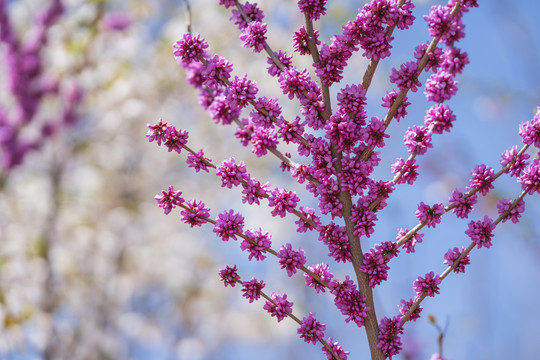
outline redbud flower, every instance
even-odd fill
[[[400,318],[404,317],[406,314],[410,309],[414,302],[414,298],[407,301],[403,299],[400,300],[401,305],[398,305],[399,310],[400,314]],[[407,321],[415,321],[420,318],[420,314],[423,309],[423,307],[419,305],[418,305],[414,311],[412,312]]]
[[[454,189],[452,195],[449,199],[450,204],[455,206],[452,212],[459,218],[468,218],[469,213],[472,211],[474,205],[477,201],[477,195],[475,194],[470,195],[466,198],[460,189]],[[467,187],[466,191],[468,194],[469,190]]]
[[[164,212],[166,215],[170,213],[172,209],[176,207],[177,205],[181,205],[185,200],[181,197],[182,192],[178,190],[179,191],[174,191],[174,187],[169,185],[168,192],[162,191],[162,196],[156,195],[155,198],[158,203],[159,207],[163,208]]]
[[[366,206],[360,205],[362,204],[358,204],[352,207],[351,221],[354,223],[354,234],[358,236],[364,236],[369,237],[374,232],[374,228],[375,224],[378,219],[376,213],[371,210]]]
[[[386,108],[390,109],[396,100],[399,94],[394,90],[389,92],[387,91],[385,97],[384,95],[382,99],[383,103],[380,105]],[[405,117],[408,114],[406,109],[411,103],[407,101],[408,99],[406,95],[403,100],[398,107],[395,115],[395,119],[399,122],[400,119]]]
[[[452,123],[456,120],[456,117],[448,106],[444,104],[437,104],[428,109],[424,118],[425,120],[425,126],[432,127],[432,132],[436,134],[441,134],[445,131],[449,132],[453,125]]]
[[[510,219],[514,224],[519,222],[520,215],[525,209],[525,203],[521,198],[518,202],[515,207],[509,210],[513,202],[509,199],[502,198],[497,202],[497,206],[499,214],[501,215],[508,211],[510,212],[503,217],[502,221],[503,223]]]
[[[308,317],[304,317],[302,321],[302,325],[297,329],[297,333],[301,335],[299,336],[304,339],[305,342],[315,344],[324,337],[324,330],[326,330],[326,325],[319,322],[315,317],[315,313],[310,312]]]
[[[491,239],[493,235],[492,231],[494,230],[496,226],[490,218],[486,215],[483,221],[472,221],[468,223],[468,228],[465,232],[478,247],[479,248],[484,247],[488,248],[492,246]]]
[[[424,278],[420,277],[413,283],[413,288],[418,296],[421,296],[425,292],[427,296],[432,297],[436,296],[434,295],[439,293],[439,289],[438,285],[442,282],[438,275],[435,275],[434,272],[428,272]]]
[[[336,114],[332,115],[325,125],[326,138],[330,140],[336,147],[338,151],[350,152],[360,138],[359,125],[349,118],[348,114],[340,112]]]
[[[266,128],[272,128],[274,125],[274,120],[280,118],[281,114],[281,108],[276,98],[271,98],[269,99],[264,96],[259,98],[258,97],[255,107],[256,111],[252,111],[250,114],[250,118],[256,126],[260,126]]]
[[[391,166],[393,175],[397,175],[398,173],[402,173],[401,178],[397,182],[398,184],[407,183],[412,185],[417,178],[418,174],[417,170],[418,166],[416,163],[415,159],[407,160],[406,161],[402,158],[398,158],[396,162]]]
[[[403,328],[400,322],[400,316],[396,316],[391,319],[385,316],[381,321],[379,325],[379,342],[376,346],[383,352],[387,358],[391,359],[395,355],[399,354],[399,353],[402,348],[402,344],[400,338],[400,334],[403,334]]]
[[[292,55],[287,55],[285,51],[280,50],[274,54],[278,57],[281,63],[284,67],[284,68],[288,68],[291,67],[292,61]],[[280,76],[282,73],[282,71],[277,65],[271,57],[267,57],[267,62],[270,66],[267,68],[268,72],[271,76]]]
[[[396,27],[401,30],[408,29],[413,23],[416,17],[412,14],[415,6],[412,2],[412,0],[406,0],[398,9],[398,20],[396,24]]]
[[[258,89],[255,82],[247,79],[247,74],[244,74],[241,78],[237,76],[230,82],[225,92],[227,102],[232,103],[237,107],[244,108],[249,102],[254,101],[256,95],[258,91]]]
[[[451,46],[454,41],[456,41],[465,36],[463,30],[464,26],[460,19],[457,15],[453,20],[451,13],[452,8],[451,7],[436,5],[438,6],[432,6],[429,15],[423,16],[424,20],[428,22],[429,33],[431,37],[440,37],[441,42],[447,45]]]
[[[352,55],[351,49],[347,43],[343,36],[338,35],[332,38],[332,42],[330,46],[324,42],[320,50],[320,61],[314,64],[316,75],[321,78],[323,83],[329,86],[334,83],[338,83],[343,78],[342,73],[347,64],[347,61]]]
[[[261,185],[260,181],[254,178],[250,178],[242,183],[243,188],[242,195],[243,193],[242,201],[243,203],[254,204],[260,205],[260,200],[266,196],[268,192],[268,187],[271,185],[267,182]]]
[[[326,340],[326,341],[333,351],[331,352],[324,346],[321,348],[324,354],[325,353],[326,355],[328,360],[335,360],[334,354],[341,360],[347,360],[348,356],[350,352],[343,350],[339,342],[333,342],[333,338],[331,337]]]
[[[468,53],[462,51],[458,48],[454,47],[450,47],[446,50],[445,50],[441,57],[441,70],[449,73],[454,75],[462,73],[465,65],[469,63]]]
[[[265,43],[266,39],[267,25],[264,23],[257,21],[251,21],[242,31],[240,38],[243,42],[242,46],[248,48],[253,48],[253,51],[257,53],[261,52],[264,48]]]
[[[231,238],[236,240],[236,233],[242,233],[243,229],[244,222],[244,218],[241,214],[235,213],[232,209],[218,215],[218,218],[216,219],[213,231],[224,241],[228,241],[230,237]]]
[[[301,12],[308,16],[311,21],[317,21],[321,16],[326,14],[326,7],[325,7],[327,0],[298,0],[298,6]]]
[[[224,6],[225,8],[229,8],[235,6],[235,0],[219,0],[219,4]]]
[[[299,211],[307,220],[314,222],[316,226],[320,225],[320,219],[319,217],[315,215],[315,210],[311,208],[307,207],[301,207],[300,206]],[[313,230],[315,227],[311,224],[299,217],[300,218],[294,222],[298,225],[297,233],[298,232],[306,232],[309,230]]]
[[[200,62],[199,58],[204,57],[205,50],[208,46],[207,42],[197,33],[194,37],[189,33],[185,33],[182,38],[173,45],[173,53],[176,59],[180,62],[185,66],[195,61]]]
[[[348,113],[352,113],[354,118],[357,123],[359,118],[361,119],[360,124],[363,125],[365,124],[366,113],[364,109],[364,105],[366,104],[366,90],[362,88],[361,84],[356,85],[352,85],[347,85],[338,92],[337,97],[340,112]]]
[[[237,273],[237,268],[235,264],[232,268],[228,266],[224,269],[219,270],[220,279],[224,282],[226,288],[229,284],[231,287],[235,287],[236,283],[240,278],[238,274]]]
[[[268,299],[263,307],[267,312],[271,314],[272,317],[276,317],[278,322],[282,321],[287,315],[287,313],[291,313],[293,304],[292,302],[287,301],[287,294],[280,295],[272,291],[271,296],[272,302]]]
[[[159,147],[161,144],[162,140],[164,140],[167,128],[167,123],[163,123],[161,117],[158,124],[154,124],[154,125],[147,124],[148,129],[149,129],[146,135],[147,139],[148,137],[149,142],[153,142],[155,140]]]
[[[197,173],[201,170],[205,170],[203,171],[209,172],[208,168],[209,164],[210,161],[211,163],[211,159],[204,157],[204,154],[202,149],[200,149],[197,153],[197,154],[188,153],[186,163],[187,163],[189,167],[193,167]]]
[[[390,77],[390,82],[394,83],[402,90],[406,90],[410,89],[413,93],[417,91],[417,87],[422,86],[418,79],[417,63],[411,61],[401,64],[399,71],[394,68],[392,69],[392,73]]]
[[[404,142],[407,147],[408,152],[412,153],[416,152],[418,155],[422,155],[426,153],[428,148],[432,148],[433,146],[431,143],[431,131],[427,127],[414,125],[412,128],[409,127],[404,137]]]
[[[384,120],[377,117],[372,117],[369,125],[365,129],[363,139],[367,146],[372,147],[384,147],[385,144],[384,139],[389,137],[389,135],[385,133],[385,127]]]
[[[329,265],[322,263],[316,265],[307,267],[313,274],[319,277],[320,281],[329,283],[332,280],[333,276],[328,270]],[[321,292],[325,292],[325,286],[320,282],[316,280],[308,273],[304,273],[304,277],[306,281],[305,284],[309,287],[313,287],[317,293]]]
[[[332,257],[335,261],[340,262],[351,262],[351,254],[350,252],[351,246],[348,240],[345,227],[335,225],[334,223],[330,223],[330,225],[323,227],[320,232],[319,240],[323,241],[324,244],[328,246],[329,250],[330,251],[328,255]]]
[[[241,12],[236,9],[232,9],[232,15],[231,19],[238,27],[241,31],[248,26],[250,22],[252,21],[256,21],[260,22],[264,19],[264,15],[262,11],[258,8],[257,3],[251,3],[247,2],[241,6],[243,11],[251,21],[248,22],[243,18]]]
[[[417,243],[422,243],[424,234],[416,233],[412,236],[412,237],[402,244],[402,248],[404,248],[407,254],[408,253],[414,253],[415,251],[415,247]],[[398,232],[398,233],[396,237],[396,241],[398,241],[402,239],[409,231],[409,229],[405,228],[406,229],[400,228],[399,227]]]
[[[450,100],[452,96],[456,94],[458,89],[457,87],[458,81],[453,80],[453,75],[444,71],[440,71],[440,72],[433,74],[426,80],[425,87],[425,93],[427,101],[440,102],[446,100]]]
[[[435,47],[432,52],[428,53],[428,60],[423,70],[427,72],[433,68],[433,71],[437,71],[439,67],[442,60],[441,58],[443,54],[443,50],[439,47]],[[417,60],[417,64],[420,62],[429,46],[429,43],[423,43],[415,48],[414,56]]]
[[[519,156],[516,144],[507,150],[505,150],[501,156],[501,160],[500,162],[503,167],[506,167],[509,163],[508,173],[512,176],[519,176],[528,163],[528,159],[531,158],[529,154],[524,153]]]
[[[251,135],[251,141],[253,145],[251,152],[260,157],[267,154],[267,148],[275,148],[278,144],[278,132],[274,129],[268,128],[256,127]]]
[[[398,7],[396,1],[392,0],[373,0],[368,3],[362,8],[361,12],[367,16],[369,16],[369,25],[380,25],[385,24],[389,26],[393,25],[398,16]]]
[[[356,287],[348,275],[346,276],[346,280],[340,283],[339,281],[335,280],[331,281],[329,285],[331,292],[335,297],[334,302],[335,306],[340,310],[343,315],[347,316],[345,322],[353,321],[360,327],[364,325],[364,321],[367,315],[369,308],[366,304],[366,299],[361,297]]]
[[[431,207],[430,207],[422,202],[418,205],[418,209],[415,213],[417,218],[420,222],[425,223],[429,227],[435,228],[436,224],[440,223],[442,215],[445,213],[445,209],[442,203],[435,204]]]
[[[281,247],[279,252],[276,254],[279,259],[279,263],[282,269],[286,269],[289,277],[296,273],[297,269],[300,269],[306,262],[306,258],[304,254],[305,253],[303,249],[300,249],[297,251],[292,250],[292,245],[288,243]]]
[[[178,129],[171,125],[167,127],[167,128],[163,137],[164,145],[168,148],[168,152],[174,151],[180,154],[183,147],[187,142],[188,136],[189,138],[189,134],[186,130]]]
[[[284,94],[289,96],[287,97],[292,100],[295,96],[300,99],[303,95],[303,91],[307,89],[307,83],[310,78],[309,74],[305,68],[300,72],[295,68],[287,68],[280,74],[279,80],[280,86]]]
[[[523,143],[529,145],[533,145],[538,148],[540,148],[540,107],[538,107],[536,111],[536,115],[530,121],[520,124],[519,129],[519,134],[522,138]]]
[[[242,292],[244,293],[242,296],[248,299],[251,304],[254,301],[259,299],[261,295],[261,290],[265,287],[265,283],[261,280],[262,281],[259,281],[254,278],[253,278],[249,281],[244,281],[242,284]]]
[[[386,58],[391,55],[390,49],[393,47],[389,44],[395,37],[388,36],[386,32],[386,28],[382,26],[369,26],[364,28],[363,36],[359,37],[360,45],[364,51],[362,55],[368,59],[375,61]]]
[[[494,170],[484,164],[480,164],[473,169],[471,173],[473,177],[469,180],[472,188],[478,188],[481,194],[485,196],[489,191],[489,190],[494,188],[493,184],[494,178]]]
[[[256,260],[261,261],[267,257],[264,254],[271,245],[271,235],[267,232],[263,234],[260,228],[256,230],[247,230],[245,234],[249,240],[243,240],[240,245],[242,251],[246,250],[250,253],[248,257],[251,261],[254,256]]]
[[[312,39],[316,45],[320,45],[321,42],[318,38],[319,31],[314,29],[314,38],[310,37],[307,32],[304,26],[301,26],[299,30],[293,34],[293,46],[294,50],[302,55],[310,55],[311,53],[307,43]]]
[[[270,206],[275,208],[271,211],[272,216],[276,216],[285,217],[286,212],[292,212],[300,200],[296,194],[296,192],[276,188],[272,190],[268,198]]]
[[[232,188],[232,186],[236,186],[240,185],[244,181],[251,179],[246,169],[245,163],[242,161],[238,164],[236,164],[234,157],[230,157],[229,159],[223,160],[220,164],[216,166],[216,175],[221,176],[222,183],[222,187]]]
[[[181,219],[184,223],[188,224],[192,227],[197,226],[201,227],[200,226],[208,221],[204,218],[208,218],[210,215],[210,209],[206,207],[204,203],[200,201],[196,202],[196,200],[187,200],[186,204],[189,209],[185,209],[181,211]]]
[[[536,192],[540,193],[540,158],[536,157],[528,167],[523,170],[522,174],[518,178],[518,182],[522,184],[521,188],[530,195],[534,194]]]
[[[359,270],[369,275],[369,286],[374,287],[387,279],[387,273],[389,269],[387,264],[399,251],[396,244],[390,241],[377,245],[368,252],[364,254],[363,266]]]
[[[214,55],[208,62],[206,66],[202,68],[201,74],[204,79],[203,85],[208,86],[210,89],[217,90],[224,84],[224,82],[230,78],[233,67],[231,63],[224,58],[218,55]]]
[[[444,264],[449,266],[453,266],[454,262],[459,258],[465,249],[463,246],[460,251],[457,247],[452,248],[454,249],[449,249],[444,256]],[[459,262],[456,267],[453,271],[456,273],[465,273],[465,266],[470,264],[470,255],[468,254],[462,258]]]

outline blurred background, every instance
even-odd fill
[[[254,276],[267,282],[266,291],[287,292],[299,317],[315,311],[319,320],[327,324],[326,335],[340,342],[353,360],[369,358],[364,330],[344,322],[329,296],[318,295],[303,285],[303,276],[288,278],[275,261],[249,263],[236,242],[224,243],[215,237],[210,226],[190,229],[174,211],[166,217],[152,198],[170,185],[209,205],[213,217],[231,207],[246,215],[246,229],[261,227],[272,234],[275,248],[288,241],[307,250],[308,264],[330,262],[330,270],[341,279],[352,272],[349,266],[329,261],[326,249],[313,234],[297,234],[293,219],[273,219],[265,205],[253,208],[242,205],[239,191],[220,188],[220,179],[210,174],[196,174],[186,166],[184,154],[169,153],[146,140],[146,124],[163,120],[190,132],[190,147],[203,150],[216,163],[232,155],[246,162],[251,174],[274,185],[296,190],[302,197],[302,206],[317,207],[305,190],[279,169],[279,161],[270,155],[259,159],[235,139],[233,127],[217,127],[201,107],[172,54],[172,45],[187,29],[184,1],[0,0],[0,131],[2,167],[0,171],[0,359],[190,359],[324,359],[319,346],[304,343],[296,333],[296,323],[285,320],[278,324],[263,311],[263,300],[249,304],[238,288],[223,288],[217,270],[236,263],[244,280]],[[421,176],[415,186],[399,185],[380,216],[373,236],[363,245],[365,250],[376,243],[395,239],[397,228],[417,225],[414,212],[418,203],[446,202],[453,189],[467,186],[470,170],[481,162],[499,170],[500,153],[519,142],[518,125],[532,118],[540,101],[540,26],[536,20],[540,5],[537,1],[484,0],[464,16],[466,37],[457,45],[469,54],[470,63],[458,79],[460,92],[448,103],[458,118],[451,133],[433,137],[434,148],[418,159]],[[438,350],[438,329],[427,320],[431,314],[444,331],[443,355],[448,359],[540,359],[540,346],[537,323],[540,318],[540,201],[536,195],[526,198],[526,210],[519,225],[506,223],[496,228],[493,248],[474,250],[465,275],[450,275],[441,285],[441,295],[425,300],[422,318],[405,326],[404,349],[397,359],[427,359]],[[416,247],[416,254],[404,254],[391,262],[390,280],[376,288],[378,318],[396,316],[400,298],[413,298],[412,281],[430,271],[443,272],[443,255],[449,248],[469,245],[466,222],[448,213],[437,228],[425,230],[424,242]],[[246,73],[259,84],[260,95],[279,97],[287,119],[295,116],[300,108],[281,95],[274,78],[266,74],[266,56],[241,47],[237,28],[229,21],[230,13],[213,0],[191,0],[191,28],[207,39],[212,50],[234,63],[234,75]],[[368,116],[384,116],[380,98],[392,87],[388,80],[392,68],[412,59],[414,47],[430,39],[422,16],[438,1],[415,1],[416,24],[407,31],[396,31],[392,57],[382,60],[368,94]],[[422,123],[428,105],[421,91],[409,94],[409,116],[389,128],[390,139],[380,155],[381,163],[374,176],[382,180],[392,179],[390,164],[408,154],[401,140],[408,126]],[[269,26],[268,41],[274,50],[283,49],[292,54],[291,34],[303,24],[295,1],[260,1]],[[316,24],[326,42],[353,18],[365,1],[328,1],[328,15]],[[514,178],[502,177],[469,217],[474,220],[497,215],[496,202],[500,197],[514,198],[522,191]],[[333,94],[347,84],[360,83],[367,62],[358,54],[353,57],[341,83],[334,86]],[[295,54],[295,65],[309,67],[310,61]]]

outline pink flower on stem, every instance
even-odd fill
[[[267,25],[259,21],[251,21],[242,31],[240,38],[243,42],[242,46],[248,48],[252,48],[254,52],[259,53],[264,49],[264,45],[266,40]]]
[[[265,259],[267,250],[271,245],[271,235],[267,232],[263,234],[260,228],[256,230],[247,230],[245,234],[248,239],[244,239],[240,244],[241,250],[250,252],[248,259],[251,260],[254,258],[258,261],[261,261]]]
[[[432,297],[436,296],[434,295],[439,293],[439,289],[438,285],[442,282],[438,275],[435,275],[434,272],[428,272],[424,278],[420,277],[413,283],[413,288],[418,296],[421,296],[425,292],[427,296]]]
[[[320,281],[328,283],[332,280],[333,276],[328,270],[328,265],[323,263],[312,266],[309,266],[308,269],[310,271],[319,278],[320,282],[315,279],[308,273],[304,273],[304,277],[306,281],[306,286],[314,288],[317,293],[321,292],[325,292],[326,290],[324,286]]]
[[[276,317],[278,322],[281,322],[288,314],[292,312],[292,307],[294,303],[287,301],[287,294],[280,295],[272,291],[271,296],[271,300],[267,300],[263,307],[272,317]]]
[[[475,167],[472,171],[472,179],[470,179],[470,184],[473,189],[478,188],[480,193],[485,196],[489,191],[489,190],[494,188],[493,184],[494,180],[494,169],[489,167],[484,164],[480,164]]]
[[[432,227],[434,228],[437,224],[441,222],[441,218],[445,211],[444,205],[441,203],[435,204],[431,207],[422,202],[418,205],[418,209],[415,214],[417,218],[420,222],[425,223],[428,227]]]
[[[249,281],[244,281],[242,284],[242,290],[243,294],[242,296],[248,299],[251,304],[254,301],[259,299],[261,295],[261,290],[265,287],[265,283],[261,280],[262,281],[259,281],[254,278],[253,278]]]
[[[210,209],[206,207],[204,203],[200,201],[196,202],[196,200],[187,200],[186,204],[188,208],[181,211],[181,220],[185,223],[191,225],[191,227],[198,226],[200,227],[203,224],[207,222],[207,219],[210,215]]]
[[[454,249],[449,249],[444,256],[444,264],[449,266],[453,266],[454,262],[459,258],[465,249],[463,246],[460,251],[457,247],[452,248]],[[453,271],[456,273],[465,273],[465,266],[470,264],[470,256],[471,255],[467,254],[460,260],[456,267]]]
[[[228,266],[224,269],[219,270],[220,280],[224,282],[224,286],[226,287],[229,285],[234,288],[237,282],[240,278],[238,274],[237,273],[237,268],[235,264],[232,268]]]
[[[492,232],[496,226],[490,218],[486,215],[483,221],[472,221],[468,223],[468,228],[465,232],[478,247],[479,248],[484,247],[488,248],[492,246],[491,240],[493,236]]]
[[[297,251],[292,250],[292,245],[288,243],[281,247],[279,252],[276,254],[279,259],[279,263],[282,269],[286,269],[289,277],[296,273],[297,269],[300,269],[306,262],[306,258],[304,254],[304,250],[300,249]]]
[[[236,236],[237,233],[242,233],[243,229],[244,222],[244,218],[241,214],[235,213],[232,209],[222,213],[218,215],[218,217],[215,222],[213,232],[224,241],[228,241],[230,237],[235,240],[237,239]]]
[[[302,325],[297,329],[297,333],[301,335],[300,336],[305,342],[315,344],[324,337],[324,330],[326,330],[326,325],[319,322],[315,317],[315,313],[310,312],[308,316],[302,319]]]
[[[168,189],[168,191],[162,191],[162,196],[156,195],[155,199],[158,203],[159,207],[163,208],[165,215],[169,214],[175,207],[184,203],[184,199],[181,197],[182,193],[180,190],[174,192],[174,188],[171,184]]]
[[[522,198],[518,202],[510,211],[510,208],[513,204],[512,200],[503,198],[497,202],[497,206],[499,214],[502,215],[507,212],[507,214],[503,217],[502,221],[503,223],[509,220],[511,220],[514,224],[518,223],[522,213],[525,211],[525,203]]]

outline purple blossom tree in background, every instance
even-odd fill
[[[50,29],[64,13],[64,6],[60,0],[53,1],[38,12],[35,17],[32,26],[28,31],[29,36],[23,41],[10,21],[5,0],[0,0],[0,43],[4,49],[2,67],[5,68],[6,79],[2,86],[10,96],[7,103],[0,103],[0,146],[2,161],[2,174],[23,163],[24,159],[29,152],[40,149],[48,139],[63,128],[72,126],[78,119],[77,109],[82,99],[82,90],[74,81],[48,71],[43,54],[43,50],[47,45]],[[56,118],[48,119],[40,119],[40,109],[48,97],[57,99],[60,104],[59,113]]]
[[[346,23],[338,33],[325,42],[315,25],[323,22],[327,9],[325,0],[299,0],[298,7],[306,23],[291,34],[295,55],[273,48],[267,38],[272,30],[257,4],[232,0],[220,0],[219,4],[231,11],[231,21],[239,28],[241,45],[267,57],[267,70],[282,98],[264,96],[255,81],[235,73],[233,63],[213,52],[202,34],[187,32],[173,45],[173,53],[179,65],[185,69],[188,82],[197,90],[200,104],[217,124],[236,126],[235,137],[257,157],[273,154],[279,161],[281,170],[291,175],[301,187],[296,191],[272,185],[263,179],[252,176],[245,162],[230,156],[216,162],[207,157],[199,144],[190,144],[188,132],[162,121],[148,127],[148,140],[179,154],[187,152],[187,164],[195,170],[217,175],[224,189],[238,188],[242,204],[269,205],[270,216],[294,221],[293,231],[309,234],[322,242],[304,249],[287,242],[279,248],[262,220],[258,228],[246,229],[247,218],[233,208],[216,214],[201,200],[186,200],[183,193],[172,185],[155,198],[166,215],[178,208],[180,220],[192,227],[211,226],[215,234],[224,241],[237,240],[250,261],[275,261],[288,277],[299,278],[318,295],[330,297],[345,321],[364,328],[372,359],[391,359],[403,349],[403,335],[411,323],[422,317],[422,303],[429,297],[436,297],[451,273],[464,273],[471,262],[470,251],[493,246],[494,230],[502,222],[518,223],[529,195],[540,193],[540,162],[536,148],[540,147],[540,108],[517,128],[523,144],[512,146],[501,155],[498,169],[480,163],[471,170],[469,182],[447,194],[448,201],[429,204],[419,200],[415,214],[418,222],[409,228],[397,227],[397,237],[374,244],[379,217],[398,187],[415,184],[422,172],[417,159],[433,147],[433,138],[451,131],[457,119],[447,101],[457,94],[459,76],[470,62],[466,52],[457,46],[464,37],[466,14],[480,5],[474,0],[451,0],[441,5],[434,5],[424,18],[432,40],[414,47],[411,59],[393,67],[389,80],[393,86],[380,101],[384,116],[373,116],[366,111],[370,87],[379,64],[391,55],[394,31],[406,30],[416,21],[411,0],[373,0],[362,7],[354,18]],[[432,271],[419,275],[393,311],[382,312],[374,299],[379,285],[388,279],[391,260],[413,252],[429,239],[421,229],[438,228],[451,214],[466,220],[477,203],[495,188],[496,180],[504,175],[515,178],[523,190],[512,199],[502,198],[497,201],[498,216],[493,218],[488,215],[468,220],[463,236],[470,239],[468,247],[449,246],[446,253],[436,255],[446,267],[440,274]],[[250,271],[234,264],[219,271],[219,276],[226,287],[238,287],[249,302],[263,303],[261,307],[279,322],[286,320],[294,321],[301,340],[322,347],[321,357],[337,360],[356,357],[340,345],[338,335],[319,319],[328,315],[296,308],[291,296],[269,286],[270,281],[249,276]],[[397,158],[381,179],[377,171],[381,162],[380,154],[390,141],[389,129],[394,122],[417,120],[407,118],[407,108],[413,100],[409,91],[423,93],[431,106],[426,110],[423,124],[411,124],[402,138],[407,156]],[[356,53],[370,60],[361,79],[347,75],[346,70]],[[329,270],[341,262],[349,265],[349,274],[341,277]],[[287,99],[299,110],[297,115],[289,117],[281,106]],[[315,248],[324,245],[328,250],[327,257],[313,261]],[[299,57],[306,57],[312,66],[303,69],[294,65]],[[432,358],[443,359],[441,330],[439,351]],[[316,200],[317,208],[310,207],[309,193]]]

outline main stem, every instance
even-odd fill
[[[358,236],[354,234],[354,225],[351,220],[352,210],[352,199],[350,193],[342,190],[339,195],[339,199],[342,205],[342,213],[346,228],[347,234],[351,248],[351,259],[357,280],[358,288],[360,295],[365,298],[365,302],[369,309],[366,313],[366,317],[364,321],[364,325],[371,354],[371,360],[385,360],[384,353],[377,347],[379,330],[377,316],[375,310],[372,288],[369,285],[369,279],[368,275],[360,270],[363,263],[364,258],[360,240]],[[341,154],[336,151],[332,145],[332,157],[337,159],[335,163],[336,170],[341,173]]]
[[[359,293],[361,297],[365,298],[365,302],[369,309],[366,313],[364,324],[370,350],[372,360],[384,360],[385,356],[381,350],[377,348],[379,331],[372,290],[369,284],[369,280],[368,275],[360,271],[364,259],[359,237],[354,234],[354,223],[350,220],[352,213],[352,198],[348,191],[342,190],[340,176],[342,169],[342,154],[336,150],[332,143],[331,148],[332,158],[335,159],[334,166],[338,175],[338,181],[340,190],[339,199],[342,205],[342,215],[344,219],[349,242],[351,245],[351,260],[356,275]],[[305,17],[306,31],[311,38],[308,42],[308,46],[315,64],[320,61],[318,49],[313,39],[315,39],[313,25],[312,21],[306,13]],[[329,88],[321,79],[321,91],[325,109],[321,115],[326,122],[331,117],[331,104]]]

